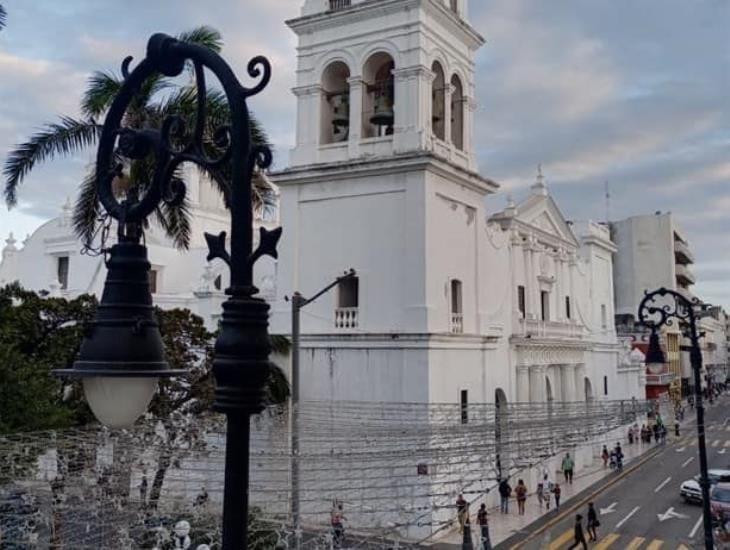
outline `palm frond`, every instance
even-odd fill
[[[211,27],[203,25],[181,33],[176,38],[181,41],[201,45],[207,47],[216,52],[220,52],[222,48],[222,37],[219,31]]]
[[[186,197],[180,204],[163,202],[155,211],[155,216],[158,223],[165,232],[173,241],[174,246],[181,250],[187,250],[189,246],[191,234],[190,217],[190,205]]]
[[[81,105],[81,110],[85,117],[99,117],[108,109],[124,82],[118,78],[113,73],[97,71],[89,79],[87,87]]]
[[[37,163],[52,159],[57,155],[66,156],[71,155],[95,144],[100,135],[102,127],[92,119],[80,120],[69,117],[61,117],[60,122],[49,124],[32,136],[27,142],[17,145],[15,149],[10,151],[3,168],[3,175],[6,179],[4,194],[7,205],[12,208],[17,202],[17,189],[20,184]]]
[[[6,18],[7,14],[6,11],[2,5],[0,5],[0,30],[5,27],[6,23]]]
[[[90,245],[93,239],[97,223],[100,213],[100,207],[96,185],[96,170],[93,165],[82,181],[76,201],[72,220],[74,232],[81,241],[86,245]]]

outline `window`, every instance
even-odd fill
[[[607,376],[604,375],[603,380],[604,397],[608,395],[608,381]]]
[[[603,329],[607,329],[607,309],[605,304],[601,304],[601,325]]]
[[[66,290],[68,287],[69,261],[69,256],[61,256],[57,258],[57,279],[60,285],[61,289]]]
[[[214,283],[214,288],[217,290],[221,290],[222,286],[222,277],[223,276],[219,275],[215,278]]]
[[[464,102],[463,87],[461,81],[457,75],[453,75],[451,82],[453,91],[451,97],[451,141],[457,149],[464,150]]]
[[[566,319],[571,319],[571,310],[570,297],[566,295],[565,299],[565,303]]]
[[[456,279],[452,279],[450,283],[451,301],[451,316],[450,325],[452,333],[463,333],[463,321],[462,298],[462,284],[460,280]]]
[[[153,294],[157,293],[158,271],[153,269],[148,272],[148,277],[150,292]]]
[[[395,92],[393,71],[395,67],[392,57],[383,51],[374,54],[368,59],[363,68],[363,79],[365,83],[365,89],[363,95],[363,126],[362,137],[366,138],[392,135],[395,115]]]
[[[453,12],[458,13],[458,0],[450,0],[450,7]]]
[[[468,424],[468,390],[461,390],[460,395],[460,402],[461,424]]]
[[[443,69],[439,63],[435,61],[432,66],[432,70],[434,77],[432,84],[432,131],[435,137],[442,140],[446,139],[445,138],[445,78]]]
[[[521,318],[525,318],[526,312],[525,291],[525,287],[522,285],[518,285],[517,289],[518,293],[518,309],[521,315]]]
[[[325,144],[347,141],[349,135],[350,119],[349,83],[350,71],[347,65],[339,60],[328,65],[322,76],[322,106],[320,143]]]
[[[350,277],[341,281],[338,286],[337,305],[338,308],[357,308],[359,300],[359,277]]]
[[[541,320],[546,321],[550,319],[549,311],[549,291],[541,291]]]

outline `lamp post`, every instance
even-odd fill
[[[299,430],[298,426],[299,416],[300,374],[299,362],[300,356],[300,313],[302,308],[318,299],[318,298],[343,281],[356,276],[356,271],[352,268],[343,275],[337,278],[310,298],[306,298],[298,292],[294,292],[291,299],[292,305],[292,332],[291,385],[290,430],[291,456],[291,498],[290,509],[295,539],[295,548],[299,549],[301,544],[300,506],[299,489]]]
[[[89,325],[78,358],[71,369],[56,371],[56,375],[82,378],[87,398],[98,419],[112,426],[130,425],[146,408],[153,395],[157,377],[181,374],[170,370],[164,358],[160,332],[153,315],[148,276],[150,268],[145,245],[141,244],[145,219],[164,202],[170,204],[184,200],[185,184],[175,176],[182,163],[193,163],[205,169],[228,190],[225,198],[231,214],[230,254],[226,249],[226,232],[216,235],[204,234],[209,248],[208,261],[218,257],[229,266],[231,283],[227,290],[213,364],[215,380],[215,411],[227,414],[227,421],[222,550],[239,550],[247,547],[248,491],[250,416],[263,410],[263,389],[269,374],[268,304],[257,295],[253,282],[253,264],[263,255],[275,256],[281,228],[269,231],[261,227],[258,247],[253,251],[253,207],[251,199],[251,180],[254,169],[269,167],[272,153],[263,146],[252,147],[246,99],[264,90],[271,76],[270,63],[263,57],[254,57],[247,65],[248,76],[260,79],[252,88],[243,87],[223,58],[208,48],[176,40],[164,34],[154,34],[147,43],[146,57],[130,72],[131,56],[122,63],[123,84],[108,110],[100,138],[96,162],[96,192],[105,210],[118,223],[117,240],[109,252],[107,280],[95,320]],[[126,110],[152,75],[178,76],[188,67],[192,69],[196,85],[196,115],[189,127],[179,115],[166,118],[158,129],[122,127]],[[204,132],[206,118],[206,70],[216,76],[230,106],[231,123],[215,130],[212,144]],[[125,198],[119,201],[111,182],[121,174],[123,162],[144,161],[155,169],[148,186],[128,191]]]
[[[683,325],[683,332],[690,340],[690,360],[693,372],[696,408],[700,471],[700,483],[702,494],[703,517],[705,546],[706,550],[713,550],[712,520],[710,506],[708,469],[705,438],[704,409],[702,400],[701,381],[702,358],[697,327],[697,315],[694,309],[700,303],[689,300],[677,292],[663,287],[652,292],[647,291],[639,307],[638,318],[641,324],[651,330],[651,335],[646,359],[648,363],[664,362],[664,357],[660,347],[657,330],[666,325],[672,325],[675,320]]]

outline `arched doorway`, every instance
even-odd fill
[[[551,383],[549,377],[546,376],[545,380],[546,394],[546,401],[550,404],[553,400],[553,392]]]
[[[584,386],[585,402],[589,402],[593,401],[594,398],[593,393],[592,384],[589,378],[585,376],[584,381]]]

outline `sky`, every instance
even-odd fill
[[[567,219],[601,221],[660,211],[672,211],[696,255],[697,296],[730,309],[730,33],[730,0],[470,0],[469,21],[487,40],[475,58],[477,76],[475,140],[480,172],[501,184],[500,192],[487,200],[490,210],[502,209],[507,194],[523,197],[533,180],[540,162],[551,192]],[[78,116],[78,104],[88,77],[95,70],[118,70],[126,54],[141,60],[148,36],[159,31],[175,34],[205,23],[221,31],[225,44],[223,53],[245,85],[245,65],[252,56],[263,54],[273,63],[272,83],[249,103],[274,141],[276,165],[284,168],[295,134],[295,102],[290,90],[294,85],[296,60],[295,37],[283,22],[298,15],[303,0],[125,0],[2,0],[8,14],[7,27],[0,32],[0,162],[4,163],[8,151],[45,123],[55,121],[59,115]],[[72,199],[93,153],[37,166],[21,187],[19,205],[10,211],[0,204],[0,239],[12,231],[19,240],[58,212],[67,197]],[[606,181],[611,199],[604,198]]]

